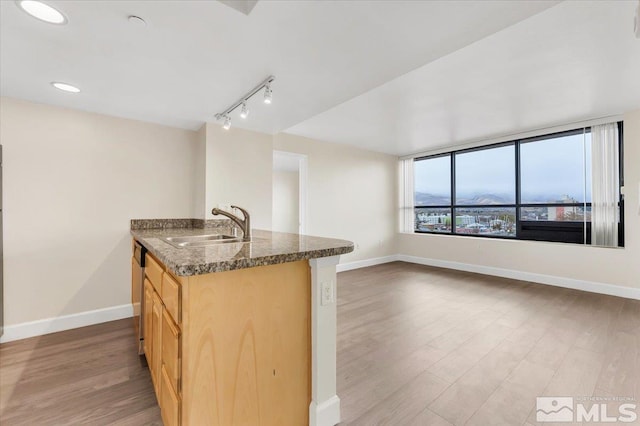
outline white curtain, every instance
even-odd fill
[[[618,230],[619,174],[619,156],[618,127],[615,122],[591,127],[592,153],[592,234],[591,245],[618,247]]]
[[[400,211],[399,218],[399,228],[400,232],[413,232],[414,228],[414,162],[412,158],[399,161],[399,181],[400,185],[399,198]]]

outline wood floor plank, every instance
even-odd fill
[[[353,424],[372,425],[387,425],[392,426],[404,424],[414,421],[415,417],[425,410],[428,404],[449,387],[449,383],[425,371],[403,386],[398,389],[386,398],[367,410],[364,414],[351,423]]]
[[[465,424],[469,419],[485,402],[490,396],[511,373],[514,368],[522,361],[530,349],[528,345],[515,344],[505,341],[495,348],[437,398],[428,408],[448,421],[455,425]]]
[[[554,370],[523,360],[469,420],[466,424],[470,426],[484,426],[488,425],[503,426],[520,425],[524,423],[535,404],[536,399],[546,387],[553,376]]]
[[[611,394],[617,393],[621,396],[628,396],[640,399],[640,359],[640,335],[618,331],[611,337],[609,348],[605,355],[605,360],[596,385],[598,389],[603,390]]]
[[[402,387],[407,385],[412,379],[426,371],[427,367],[432,363],[434,348],[424,347],[404,357],[397,359],[396,362],[389,363],[379,362],[363,370],[353,379],[346,383],[339,381],[338,393],[341,398],[341,408],[343,420],[347,423],[351,422],[363,415],[363,414]]]
[[[540,396],[563,396],[580,397],[593,395],[605,358],[603,354],[589,351],[579,348],[573,347],[568,352],[560,366],[557,369],[553,377]],[[535,409],[532,409],[527,420],[531,423],[536,424],[536,416]]]
[[[430,410],[426,408],[407,424],[409,426],[452,426],[452,424],[447,421]]]

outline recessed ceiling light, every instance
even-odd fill
[[[54,24],[66,24],[67,20],[65,16],[61,12],[49,5],[39,1],[29,0],[17,1],[18,6],[28,14],[42,21]]]
[[[80,89],[72,85],[66,83],[58,82],[52,82],[51,85],[56,88],[60,90],[73,93],[76,93],[80,92]]]
[[[128,18],[128,21],[133,24],[137,26],[141,26],[142,27],[146,26],[146,21],[142,18],[138,16],[132,15],[131,14]]]

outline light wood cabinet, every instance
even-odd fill
[[[141,303],[144,302],[140,300],[141,296],[142,278],[139,271],[135,257],[131,257],[131,299],[133,310],[134,325],[136,334],[136,336],[139,336],[139,328],[141,325],[138,321],[143,321],[140,317],[141,307]]]
[[[153,296],[152,317],[152,322],[151,326],[152,328],[151,337],[152,341],[151,343],[152,349],[150,369],[156,385],[156,391],[158,391],[160,384],[160,370],[162,363],[162,325],[163,307],[162,302],[158,294],[154,292]]]
[[[162,283],[163,268],[161,267],[159,262],[154,259],[148,252],[145,258],[145,274],[153,285],[155,291],[160,295],[162,295],[162,291],[161,287]]]
[[[180,284],[167,273],[164,273],[162,280],[162,298],[166,309],[174,320],[174,322],[179,323],[181,319]]]
[[[143,302],[144,306],[143,328],[144,340],[143,342],[145,355],[147,359],[147,363],[151,366],[152,358],[152,349],[151,345],[152,341],[151,333],[152,327],[153,298],[154,291],[152,285],[147,278],[144,281],[144,298]]]
[[[180,425],[180,401],[171,384],[165,367],[163,365],[162,370],[162,387],[159,400],[160,402],[162,419],[163,419],[164,426],[176,426]]]
[[[180,303],[181,297],[180,284],[164,270],[164,266],[147,252],[146,261],[144,288],[144,344],[145,352],[156,394],[161,410],[164,425],[180,425],[180,396],[181,361],[180,357],[181,349],[179,320],[181,309]]]
[[[302,261],[185,277],[176,277],[147,252],[144,288],[145,351],[165,425],[204,426],[260,425],[264,426],[309,425],[309,405],[311,401],[311,303],[310,269],[307,261]]]
[[[176,393],[180,392],[179,380],[181,375],[180,362],[180,332],[178,328],[174,323],[170,315],[168,310],[165,309],[163,313],[162,336],[162,363],[167,372],[168,377],[171,384]]]

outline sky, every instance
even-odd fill
[[[521,158],[522,202],[557,201],[564,195],[568,195],[580,202],[584,201],[584,177],[583,135],[579,134],[521,144]],[[456,156],[456,181],[457,197],[471,198],[476,195],[493,194],[502,196],[511,202],[515,202],[515,147],[511,145],[497,148],[461,153]],[[448,196],[449,192],[450,158],[447,156],[415,162],[415,191],[441,196]],[[591,178],[590,167],[587,167],[587,201],[591,201]],[[590,164],[590,132],[585,137],[586,148],[586,164]]]

